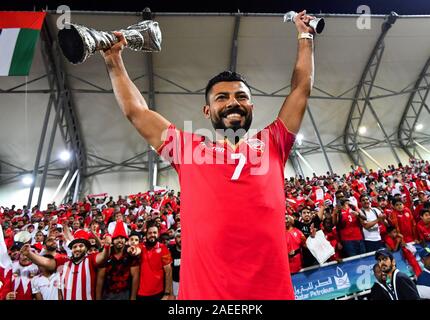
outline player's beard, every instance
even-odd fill
[[[214,129],[222,136],[228,138],[232,142],[237,143],[240,138],[248,131],[251,125],[253,117],[252,112],[248,112],[239,107],[233,107],[233,108],[220,112],[215,116],[211,116],[211,121]],[[244,121],[243,125],[241,124],[242,120],[238,121],[230,121],[226,118],[227,114],[237,113],[244,117]],[[225,121],[229,121],[231,125],[226,125]]]

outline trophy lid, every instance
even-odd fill
[[[84,44],[79,33],[74,25],[70,24],[67,28],[62,28],[58,33],[58,37],[59,45],[64,55],[71,63],[76,64],[83,62],[85,54],[84,49]]]
[[[20,242],[25,243],[31,240],[31,234],[27,231],[21,231],[16,234],[15,233],[14,240],[16,242]]]

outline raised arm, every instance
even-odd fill
[[[105,238],[103,250],[99,253],[97,255],[95,259],[96,265],[99,266],[106,262],[108,259],[110,254],[110,250],[112,242],[112,240],[110,236],[106,236]]]
[[[127,43],[124,37],[119,31],[114,33],[118,37],[119,42],[109,49],[103,52],[102,55],[104,57],[112,84],[113,89],[116,99],[124,114],[137,130],[147,141],[150,145],[157,149],[162,145],[162,134],[169,126],[171,123],[159,114],[149,109],[145,100],[138,89],[129,77],[124,65],[121,54],[122,50]]]
[[[55,271],[56,267],[56,261],[53,259],[49,259],[32,252],[30,248],[31,248],[29,244],[26,244],[21,248],[20,253],[24,255],[28,258],[35,264],[39,266],[43,266],[51,271]]]
[[[313,83],[314,72],[313,41],[312,39],[303,38],[298,40],[298,48],[296,62],[291,81],[291,92],[285,100],[278,115],[278,116],[284,123],[289,130],[294,133],[298,133],[306,109],[308,98],[310,94]],[[315,17],[307,16],[305,11],[301,11],[295,19],[295,24],[299,35],[302,33],[309,33],[314,34],[314,30],[306,24]]]

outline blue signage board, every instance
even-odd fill
[[[373,266],[376,262],[374,256],[374,252],[349,259],[340,263],[331,263],[314,268],[308,268],[308,269],[292,275],[292,280],[294,288],[296,300],[330,300],[370,289],[375,282],[375,278],[373,274]],[[401,252],[394,252],[393,254],[396,264],[396,268],[410,276],[413,275],[412,269],[403,257]],[[420,246],[416,245],[417,251],[422,250]]]

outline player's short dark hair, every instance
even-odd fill
[[[223,71],[211,79],[209,81],[207,85],[205,90],[205,94],[206,104],[209,104],[209,99],[208,95],[213,86],[217,83],[222,82],[229,82],[240,81],[244,83],[248,88],[250,90],[251,90],[245,78],[240,74],[233,71]]]

